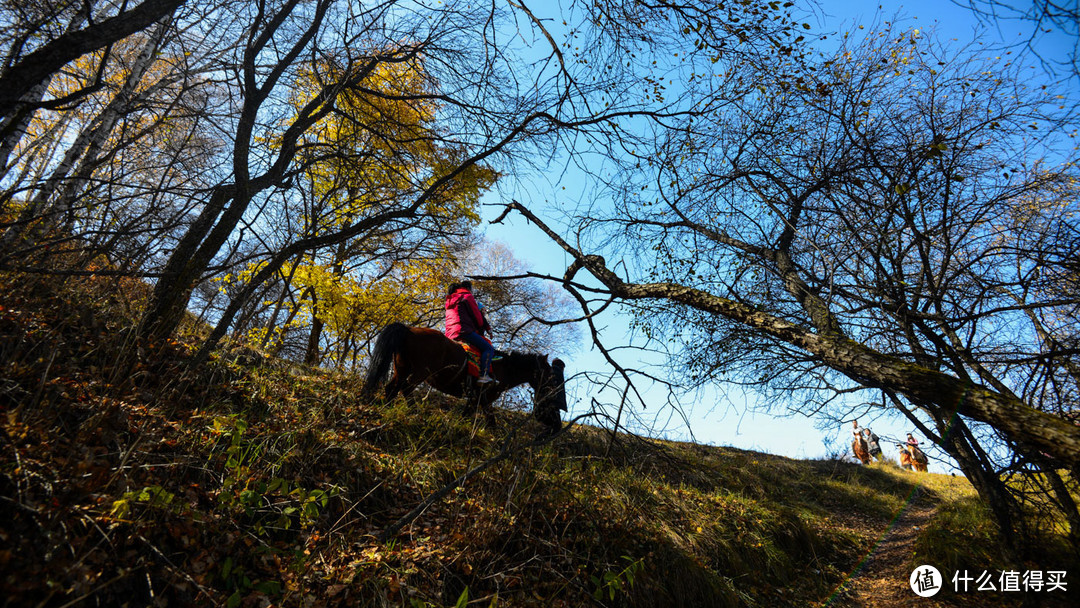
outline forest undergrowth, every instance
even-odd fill
[[[579,425],[544,445],[527,447],[542,427],[523,412],[499,410],[495,429],[461,410],[457,403],[432,393],[409,402],[362,401],[359,374],[305,367],[261,356],[249,348],[222,351],[206,365],[192,370],[187,364],[199,344],[195,325],[163,344],[140,344],[128,337],[146,288],[139,283],[83,277],[59,281],[2,273],[0,283],[0,584],[4,606],[592,606],[817,606],[832,598],[921,482],[923,499],[949,518],[929,525],[913,559],[988,560],[996,553],[991,519],[980,512],[966,479],[944,475],[914,475],[889,466],[864,467],[837,461],[802,461],[730,448],[655,441]],[[505,449],[510,455],[456,489],[382,543],[377,538],[433,492]]]

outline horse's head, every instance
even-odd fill
[[[538,359],[538,374],[533,384],[534,394],[534,414],[536,418],[554,431],[562,427],[559,411],[567,411],[564,373],[565,363],[557,358],[548,364],[547,357],[545,356]]]

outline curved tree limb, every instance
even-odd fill
[[[868,388],[883,388],[902,394],[916,404],[929,404],[947,413],[955,412],[993,426],[1017,442],[1035,449],[1062,463],[1074,466],[1080,465],[1080,427],[1031,407],[1018,398],[939,371],[908,362],[831,332],[818,332],[782,319],[748,305],[694,288],[673,283],[627,283],[609,269],[601,256],[585,254],[570,245],[528,209],[515,201],[508,205],[535,224],[575,259],[571,266],[587,269],[617,299],[625,301],[642,300],[665,300],[727,318],[805,351],[826,365]]]

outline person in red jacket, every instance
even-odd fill
[[[482,337],[484,332],[491,334],[492,332],[472,293],[472,285],[469,280],[450,285],[445,303],[445,334],[451,339],[465,342],[477,348],[480,353],[480,376],[477,383],[488,383],[494,381],[490,374],[490,367],[495,351],[490,342]]]

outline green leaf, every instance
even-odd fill
[[[242,503],[246,505],[251,505],[257,503],[259,498],[259,494],[251,490],[245,490],[240,493],[240,498]]]
[[[282,584],[277,581],[261,581],[254,586],[255,589],[266,595],[280,595],[282,588]]]
[[[465,608],[468,603],[469,592],[467,585],[466,587],[459,597],[455,605],[455,608]]]

